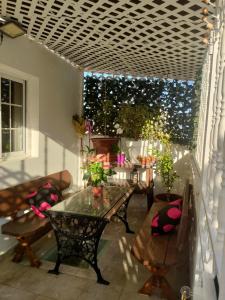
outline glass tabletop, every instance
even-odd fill
[[[115,205],[125,194],[129,195],[130,187],[126,186],[104,186],[103,191],[103,195],[99,197],[94,197],[92,193],[92,187],[88,187],[65,200],[55,205],[47,211],[51,212],[60,212],[77,214],[81,215],[90,216],[104,217]]]

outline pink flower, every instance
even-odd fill
[[[105,160],[105,155],[103,154],[100,154],[96,155],[96,161],[99,162],[104,162]]]
[[[107,170],[111,168],[109,167],[111,167],[109,162],[103,162],[103,169]]]

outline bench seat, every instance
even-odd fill
[[[154,216],[158,211],[169,204],[168,202],[158,201],[159,202],[154,202],[139,231],[134,240],[131,250],[131,252],[137,260],[147,268],[153,275],[145,282],[144,286],[140,289],[139,293],[150,295],[152,295],[155,289],[161,288],[162,292],[162,296],[169,300],[175,300],[176,298],[172,289],[166,279],[165,276],[172,266],[176,265],[182,257],[182,251],[187,240],[189,215],[189,204],[191,185],[187,182],[186,182],[183,199],[182,214],[179,226],[175,232],[159,236],[152,236],[151,231],[151,223]]]
[[[51,228],[50,224],[47,218],[43,219],[40,218],[36,216],[33,212],[32,210],[24,215],[8,222],[3,225],[2,226],[2,233],[5,234],[17,237],[19,236],[23,236],[27,238],[31,237],[30,236],[38,234],[38,232],[42,232],[44,231],[48,232]]]
[[[152,219],[157,212],[164,207],[168,205],[167,201],[166,202],[154,203],[150,211],[145,219],[143,224],[140,230],[135,238],[135,241],[132,248],[132,252],[136,259],[141,263],[146,266],[154,264],[154,266],[159,266],[166,265],[170,266],[175,264],[177,255],[176,252],[177,231],[171,234],[153,237],[151,234],[151,223]]]
[[[14,262],[20,262],[22,259],[24,254],[26,253],[30,261],[31,266],[40,267],[40,261],[35,255],[30,245],[39,239],[51,230],[51,224],[47,218],[41,219],[31,211],[24,212],[31,209],[29,203],[26,199],[26,196],[32,191],[36,190],[45,183],[48,182],[52,183],[61,192],[70,186],[72,180],[71,174],[66,170],[63,171],[59,172],[14,186],[0,191],[0,217],[11,217],[10,221],[2,225],[2,233],[5,234],[16,237],[19,243],[16,247],[13,259]]]

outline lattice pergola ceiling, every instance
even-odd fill
[[[93,71],[135,75],[140,76],[153,76],[183,79],[194,79],[197,71],[201,66],[206,46],[202,45],[202,36],[207,32],[206,23],[201,20],[203,7],[208,7],[211,15],[213,7],[196,0],[40,0],[0,0],[0,15],[14,18],[21,22],[29,35],[37,41],[41,42],[48,47],[86,70]]]

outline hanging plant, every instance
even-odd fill
[[[80,115],[76,114],[72,116],[72,122],[76,133],[79,137],[83,137],[85,135],[86,129],[86,123],[84,118],[79,116]]]

